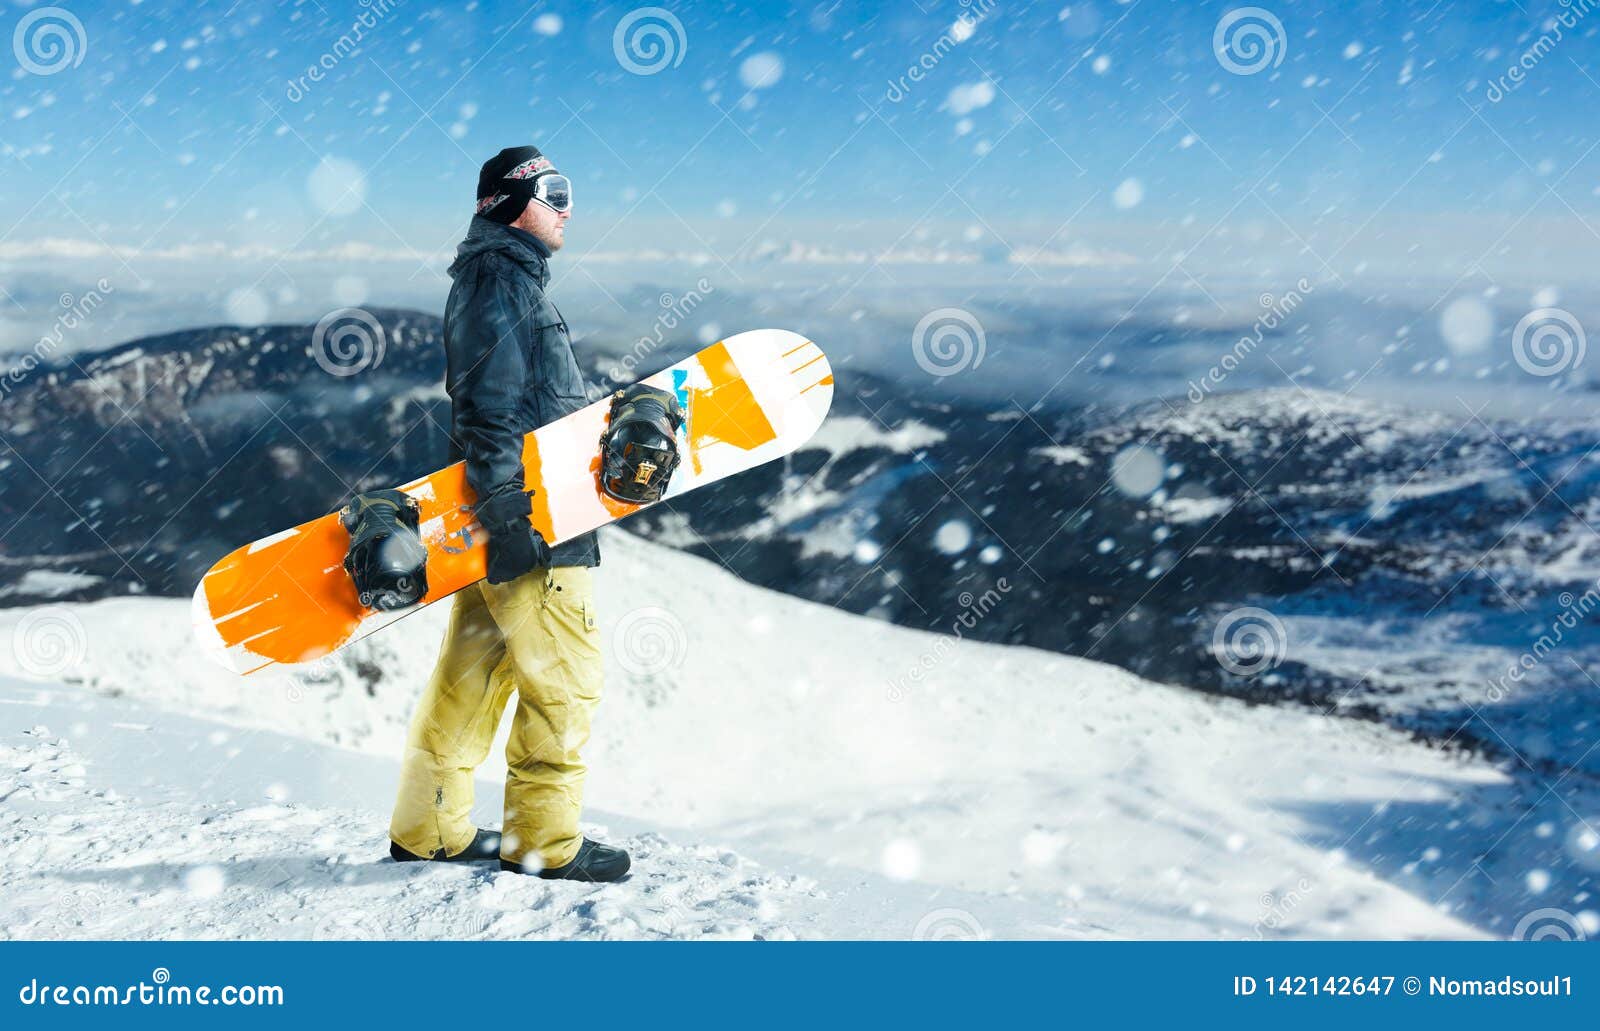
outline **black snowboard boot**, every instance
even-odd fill
[[[597,882],[611,882],[623,879],[628,873],[631,865],[628,853],[622,849],[606,845],[584,838],[577,854],[572,860],[562,866],[538,870],[537,875],[544,879],[560,879]],[[503,871],[522,873],[528,872],[520,864],[502,860],[500,865]]]
[[[471,843],[461,852],[455,855],[446,855],[443,849],[430,856],[422,856],[414,854],[391,841],[390,854],[395,862],[433,861],[456,862],[491,861],[498,860],[502,835],[498,832],[479,829]]]

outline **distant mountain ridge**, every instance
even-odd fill
[[[1268,701],[1299,700],[1352,715],[1397,720],[1441,739],[1453,728],[1392,702],[1425,683],[1430,706],[1477,708],[1485,681],[1443,661],[1487,634],[1515,653],[1561,591],[1581,595],[1600,574],[1600,544],[1587,526],[1600,524],[1596,425],[1495,425],[1290,388],[1116,406],[1038,410],[962,398],[958,376],[924,384],[858,372],[838,354],[835,410],[812,444],[794,455],[628,519],[626,530],[716,560],[748,581],[908,626],[1110,660],[1146,676]],[[323,370],[311,326],[194,329],[141,340],[33,373],[6,397],[0,476],[0,605],[129,593],[187,596],[203,570],[236,545],[331,510],[353,491],[402,482],[448,461],[440,319],[412,311],[378,310],[383,357],[353,376]],[[1433,626],[1437,642],[1407,644],[1430,674],[1372,674],[1303,650],[1300,619],[1366,612],[1362,626]],[[1217,627],[1236,610],[1261,607],[1280,619],[1275,653],[1242,675],[1219,660]],[[585,338],[578,346],[592,381],[603,389],[631,341]],[[1587,622],[1570,636],[1573,657],[1600,656],[1600,642]],[[682,349],[667,344],[648,357],[664,366]],[[1455,735],[1496,748],[1492,733]]]

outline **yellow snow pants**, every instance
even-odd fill
[[[416,855],[458,854],[473,840],[474,770],[487,758],[502,712],[515,691],[516,706],[508,745],[501,858],[535,868],[569,863],[580,847],[579,819],[586,768],[580,757],[603,685],[603,663],[595,617],[591,569],[584,567],[539,568],[513,581],[495,585],[484,581],[456,593],[441,653],[412,721],[391,828],[392,841]]]

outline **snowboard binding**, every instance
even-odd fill
[[[599,485],[604,493],[614,499],[633,504],[643,504],[661,500],[680,459],[676,434],[685,421],[684,413],[676,394],[640,383],[615,392],[611,404],[609,425],[600,438]]]
[[[357,495],[339,511],[340,521],[350,536],[350,545],[343,564],[356,586],[361,606],[381,611],[391,611],[417,604],[427,593],[426,563],[428,555],[420,537],[420,510],[416,501],[401,491],[386,489]]]

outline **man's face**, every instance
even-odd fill
[[[561,249],[564,241],[564,231],[572,211],[558,213],[539,201],[531,199],[521,217],[513,225],[530,233],[538,239],[553,253]]]

